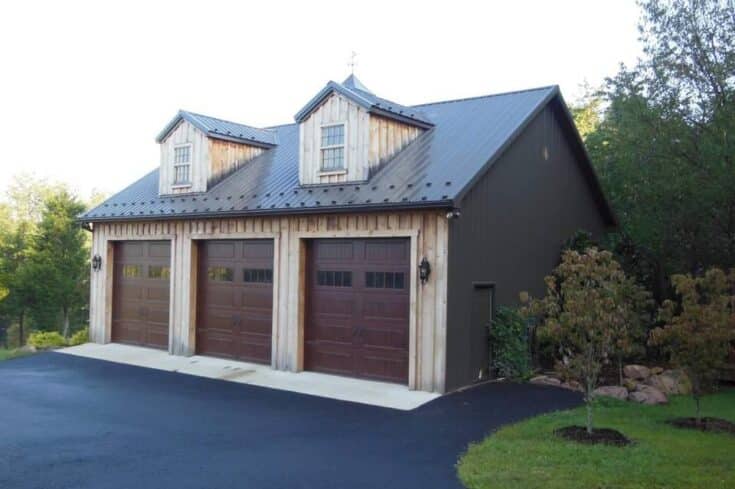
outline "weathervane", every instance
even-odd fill
[[[354,51],[351,52],[350,60],[348,64],[351,70],[351,74],[354,75],[354,70],[357,63],[355,59],[357,55],[358,54]]]

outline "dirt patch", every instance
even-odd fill
[[[735,423],[719,418],[706,417],[702,418],[700,423],[697,422],[696,418],[690,417],[685,418],[678,418],[667,421],[667,423],[680,428],[696,429],[707,432],[727,433],[735,435]]]
[[[602,444],[616,446],[627,446],[633,442],[617,430],[604,428],[596,429],[589,435],[585,427],[579,426],[568,426],[554,431],[556,435],[568,440],[586,444]]]

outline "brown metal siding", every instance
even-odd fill
[[[170,269],[171,246],[169,242],[159,241],[127,241],[116,243],[114,251],[112,333],[112,342],[163,349],[168,349],[169,319]]]
[[[447,391],[476,381],[480,369],[488,364],[487,348],[477,348],[478,343],[487,341],[484,323],[472,324],[470,316],[474,282],[494,282],[496,305],[517,305],[519,292],[525,289],[537,296],[544,292],[543,278],[558,264],[561,244],[577,229],[586,229],[598,237],[602,236],[608,223],[590,182],[585,163],[559,108],[552,102],[535,117],[520,136],[470,191],[461,204],[461,218],[450,220],[449,249],[447,348]]]
[[[307,278],[307,310],[304,345],[305,369],[350,376],[395,382],[408,383],[409,306],[409,239],[320,239],[310,241]]]
[[[267,364],[271,362],[272,310],[273,304],[273,240],[209,240],[200,242],[197,305],[196,350],[198,354],[222,357]]]

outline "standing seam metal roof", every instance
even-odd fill
[[[156,142],[161,143],[178,124],[182,120],[186,120],[210,137],[237,142],[252,144],[260,146],[271,147],[277,144],[276,136],[275,132],[267,129],[262,129],[195,113],[181,110],[161,132],[156,138]]]
[[[341,211],[454,206],[477,176],[491,164],[539,110],[559,92],[556,85],[522,91],[428,104],[417,106],[435,125],[405,147],[366,182],[301,186],[298,173],[299,137],[298,123],[267,128],[279,143],[252,160],[204,193],[163,196],[158,195],[158,168],[79,218],[86,222],[112,220],[155,218],[223,217],[248,214]]]

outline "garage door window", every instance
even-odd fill
[[[154,279],[164,279],[168,280],[170,277],[170,268],[167,266],[150,265],[148,269],[148,277]]]
[[[401,289],[403,289],[405,285],[405,274],[402,272],[366,272],[365,277],[365,284],[367,288]]]
[[[217,281],[233,281],[234,276],[233,269],[226,267],[217,266],[215,267],[209,267],[208,272],[209,279]]]
[[[131,265],[124,265],[122,270],[124,278],[136,278],[142,276],[141,269],[142,269],[141,265],[133,264]]]
[[[249,268],[244,270],[244,282],[251,283],[272,283],[272,269],[253,269]]]
[[[318,271],[317,276],[317,284],[321,286],[346,287],[352,287],[352,271]]]

